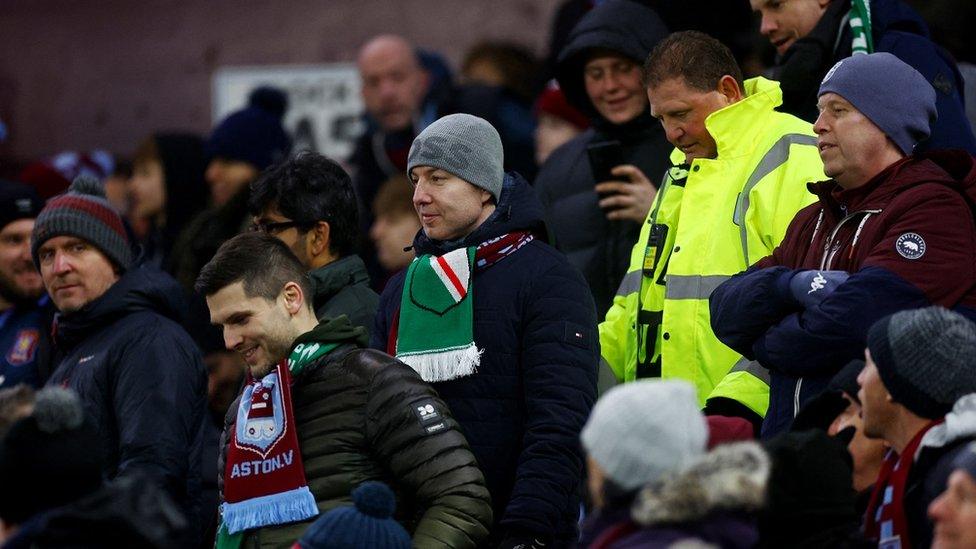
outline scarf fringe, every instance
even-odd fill
[[[306,485],[289,491],[249,499],[235,503],[224,503],[221,508],[222,516],[222,521],[229,534],[234,534],[243,530],[304,520],[316,516],[319,512],[314,497]]]
[[[415,370],[423,380],[429,383],[453,380],[475,374],[480,364],[480,360],[483,350],[479,350],[473,342],[465,346],[457,348],[432,352],[398,355],[397,358]]]

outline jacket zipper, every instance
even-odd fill
[[[803,379],[802,377],[797,380],[795,385],[794,396],[794,406],[793,415],[794,419],[797,415],[800,407],[800,400],[801,388]]]
[[[870,210],[860,210],[849,214],[843,218],[831,232],[825,243],[823,254],[820,266],[820,270],[827,270],[832,262],[834,256],[838,250],[831,250],[834,240],[842,226],[848,221],[862,214],[869,215],[873,215],[881,213],[882,209],[874,209]]]

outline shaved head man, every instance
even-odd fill
[[[413,45],[403,38],[395,35],[381,35],[372,39],[364,45],[360,51],[357,62],[362,81],[362,93],[367,112],[374,117],[384,131],[390,132],[404,129],[411,125],[414,117],[422,102],[428,86],[428,75],[421,65]]]

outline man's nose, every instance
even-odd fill
[[[760,31],[762,35],[767,36],[776,31],[778,27],[775,18],[772,17],[765,14],[763,14],[761,20]]]
[[[241,343],[242,339],[234,330],[225,327],[223,331],[223,336],[225,344],[225,348],[233,351]]]

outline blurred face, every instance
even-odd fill
[[[619,55],[610,54],[594,58],[584,65],[584,83],[586,91],[594,107],[601,116],[613,124],[623,124],[632,120],[642,113],[647,107],[642,84],[640,67],[634,61]]]
[[[406,252],[402,249],[411,245],[417,232],[421,227],[417,217],[407,214],[400,214],[396,215],[381,215],[376,218],[370,230],[370,236],[376,246],[379,263],[388,271],[396,271],[408,266],[415,256],[412,251]]]
[[[358,61],[360,75],[362,82],[362,95],[367,112],[376,119],[382,129],[389,132],[405,129],[411,126],[427,91],[427,74],[420,65],[415,52],[409,44],[401,40],[390,37],[376,39],[363,48]]]
[[[813,30],[829,4],[830,0],[750,0],[753,11],[758,12],[761,16],[761,24],[760,31],[772,44],[780,55],[784,54],[793,44],[796,40],[805,36]]]
[[[818,136],[819,153],[824,165],[824,173],[846,189],[855,188],[864,184],[902,155],[877,126],[840,95],[830,92],[821,96],[818,101],[819,115],[813,127]]]
[[[491,194],[446,171],[432,167],[418,166],[411,171],[410,177],[414,184],[413,204],[418,214],[422,228],[427,236],[434,240],[455,240],[470,234],[488,218],[495,208]]]
[[[131,202],[131,214],[137,218],[152,218],[162,213],[165,207],[166,197],[163,169],[161,163],[155,159],[135,165],[129,187]]]
[[[589,454],[587,457],[587,477],[588,489],[593,505],[597,508],[602,508],[605,502],[603,500],[604,472],[597,462]]]
[[[213,205],[219,207],[225,204],[247,185],[258,177],[259,172],[256,167],[247,162],[217,158],[210,162],[205,173],[205,178],[210,186]]]
[[[706,128],[705,121],[709,115],[739,100],[741,96],[734,79],[730,77],[723,77],[723,83],[717,89],[705,92],[689,87],[683,77],[675,77],[647,89],[647,96],[650,102],[652,116],[659,120],[665,130],[668,141],[685,154],[688,163],[697,158],[714,158],[718,155],[715,141]],[[734,85],[734,91],[728,87]]]
[[[933,549],[960,549],[976,547],[976,480],[967,472],[963,470],[956,470],[949,477],[946,491],[933,501],[929,506],[928,513],[934,524]]]
[[[38,299],[44,291],[44,287],[41,277],[33,263],[30,247],[30,240],[35,222],[33,218],[17,220],[9,223],[0,230],[0,304],[7,301],[7,305],[21,301]]]
[[[861,412],[864,432],[867,437],[882,439],[887,435],[892,418],[894,405],[888,392],[880,378],[876,364],[872,360],[870,352],[865,350],[865,367],[857,378],[860,388],[858,394],[862,407]]]
[[[559,117],[544,113],[540,113],[535,131],[536,157],[537,164],[541,166],[552,152],[573,138],[581,132],[576,126]]]
[[[828,435],[835,436],[840,432],[849,428],[855,429],[853,437],[848,445],[848,449],[853,459],[853,485],[855,490],[860,492],[869,488],[875,484],[886,450],[884,442],[880,440],[867,438],[864,434],[861,413],[861,407],[852,399],[844,393],[844,398],[849,402],[848,406],[834,421],[828,428]]]
[[[38,251],[41,274],[47,291],[54,303],[61,312],[67,314],[77,311],[106,292],[119,278],[112,263],[102,252],[86,241],[72,236],[58,236],[48,240],[41,245]]]
[[[244,293],[243,282],[237,282],[222,289],[206,298],[211,317],[211,323],[222,326],[225,347],[240,354],[255,378],[263,377],[272,369],[277,362],[286,357],[294,340],[298,335],[292,327],[292,317],[285,307],[283,295],[279,294],[277,300],[268,300],[261,297],[249,297]]]

